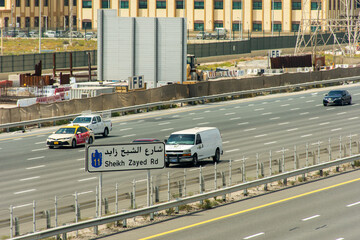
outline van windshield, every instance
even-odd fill
[[[176,144],[183,145],[194,145],[195,137],[195,135],[193,134],[171,134],[166,144],[169,145],[178,145]]]

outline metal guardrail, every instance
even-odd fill
[[[353,81],[360,81],[360,76],[354,76],[356,77],[337,78],[339,79],[324,80],[312,82],[297,84],[275,87],[257,89],[241,91],[219,94],[214,95],[197,97],[167,101],[150,103],[132,106],[106,110],[112,113],[119,112],[126,112],[149,108],[162,106],[174,104],[180,104],[192,102],[209,100],[228,97],[237,96],[248,94],[286,90],[299,87],[306,87],[316,85],[325,84],[329,84],[342,82]],[[38,119],[31,120],[27,121],[10,123],[0,124],[0,129],[8,129],[14,127],[18,127],[22,126],[24,129],[26,125],[40,124],[46,122],[50,122],[54,121],[72,119],[82,114],[72,114],[58,117],[54,117]]]
[[[133,210],[128,212],[115,214],[113,215],[84,221],[41,231],[25,235],[12,238],[18,240],[29,240],[46,238],[86,228],[92,227],[122,220],[152,213],[196,202],[215,197],[224,195],[254,187],[267,184],[292,177],[301,175],[339,165],[360,160],[360,154],[329,162],[327,162],[296,170],[271,176],[245,183],[243,183],[217,190],[215,190],[205,193],[191,196],[171,201],[140,209]]]

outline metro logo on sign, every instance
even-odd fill
[[[150,142],[148,143],[132,143],[122,144],[100,145],[88,145],[86,150],[85,167],[86,171],[91,172],[122,171],[127,170],[134,170],[155,169],[164,168],[165,164],[165,144],[162,142]]]

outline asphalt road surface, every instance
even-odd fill
[[[219,128],[223,139],[224,152],[219,167],[227,165],[230,159],[236,161],[244,157],[249,157],[247,164],[253,164],[255,160],[254,155],[259,152],[260,157],[267,158],[270,150],[275,152],[283,148],[292,149],[296,144],[304,146],[306,142],[311,145],[319,141],[326,142],[330,137],[336,142],[341,134],[345,140],[351,133],[354,138],[358,138],[360,100],[360,84],[343,86],[338,88],[348,89],[353,96],[353,104],[348,106],[337,106],[323,107],[322,98],[329,89],[317,89],[302,92],[264,96],[255,98],[213,103],[125,116],[113,118],[113,130],[108,138],[97,137],[95,144],[127,143],[137,138],[150,137],[164,139],[175,131],[198,126],[213,126]],[[59,127],[32,129],[25,133],[6,133],[0,135],[1,168],[0,181],[0,219],[8,218],[10,204],[17,209],[17,213],[21,212],[24,206],[31,211],[32,201],[53,203],[55,197],[72,199],[75,192],[79,194],[79,201],[94,199],[95,189],[98,183],[98,175],[85,172],[84,167],[84,148],[80,147],[73,149],[48,149],[45,144],[47,136]],[[146,178],[146,172],[140,171],[125,171],[127,172],[106,173],[103,177],[104,194],[109,193],[114,193],[115,183],[119,183],[119,192],[131,192],[133,178],[140,182]],[[175,166],[165,169],[152,170],[152,174],[155,184],[166,184],[167,172],[172,177],[181,175],[184,170],[183,166]],[[203,166],[210,171],[211,162],[205,162]],[[188,167],[188,172],[193,171],[192,167]]]

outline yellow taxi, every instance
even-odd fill
[[[68,146],[75,148],[77,145],[86,144],[86,143],[91,144],[93,143],[95,138],[94,134],[91,130],[86,127],[82,126],[64,126],[66,127],[62,127],[48,137],[46,144],[51,149],[55,147]]]

